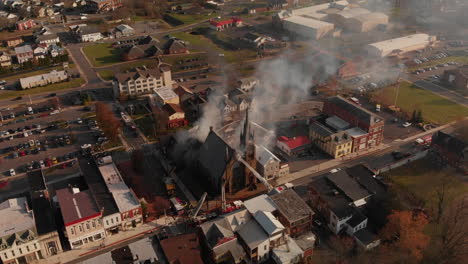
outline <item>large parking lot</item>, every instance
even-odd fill
[[[84,122],[78,121],[83,114],[82,107],[71,107],[63,110],[59,113],[42,117],[36,115],[35,118],[17,123],[8,122],[8,125],[3,125],[0,130],[1,135],[0,138],[0,167],[1,177],[6,176],[10,176],[10,169],[14,169],[16,175],[26,172],[29,166],[39,168],[41,164],[40,161],[44,161],[44,166],[51,165],[57,162],[68,160],[74,157],[84,144],[92,144],[96,143],[95,131],[89,129],[88,125]],[[61,125],[54,125],[54,123],[61,123]],[[9,135],[5,135],[8,131]]]

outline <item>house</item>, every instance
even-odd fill
[[[439,132],[434,133],[432,137],[431,147],[432,147],[443,161],[456,168],[458,168],[465,172],[468,171],[468,142],[460,137],[460,135],[454,134],[452,135],[442,131],[437,131]]]
[[[11,66],[12,62],[11,62],[12,60],[11,55],[8,53],[3,51],[1,52],[0,53],[0,66],[3,67],[7,67]]]
[[[187,233],[189,234],[184,234],[170,237],[160,241],[161,246],[164,256],[168,262],[165,263],[190,264],[204,264],[201,255],[200,243],[198,237],[196,233]]]
[[[65,52],[64,48],[58,46],[54,44],[53,44],[49,46],[49,50],[50,54],[53,58],[59,56],[59,55],[63,55]]]
[[[468,65],[464,65],[455,69],[445,70],[442,79],[447,83],[458,89],[464,90],[468,89]]]
[[[28,20],[24,20],[18,21],[16,22],[16,26],[17,30],[21,31],[29,29],[34,27],[37,24],[31,19],[26,19]]]
[[[20,78],[20,85],[22,89],[28,89],[40,86],[43,86],[68,80],[69,77],[67,72],[65,71],[58,71],[54,70],[50,72],[49,73],[41,74],[23,78]]]
[[[70,28],[72,35],[74,35],[77,40],[81,42],[94,42],[102,39],[103,37],[100,31],[97,27],[91,26],[89,26],[85,24],[83,24],[79,25],[71,26]]]
[[[277,209],[277,215],[279,220],[285,228],[287,233],[292,237],[296,237],[300,235],[305,233],[311,229],[314,212],[310,208],[300,196],[292,189],[288,189],[276,194],[269,196]]]
[[[180,108],[179,104],[167,103],[163,106],[163,110],[168,114],[168,128],[174,128],[186,126],[188,123],[186,119],[185,118],[185,112]]]
[[[248,93],[252,92],[255,87],[259,84],[259,80],[258,79],[254,77],[249,77],[251,78],[244,78],[240,79],[237,83],[239,89],[244,92],[247,93]]]
[[[125,37],[129,37],[135,34],[135,32],[134,28],[133,28],[128,25],[124,24],[119,24],[121,25],[116,26],[114,30],[114,36],[117,38]]]
[[[2,216],[0,219],[0,258],[2,263],[6,264],[27,263],[31,263],[41,258],[41,245],[39,242],[33,211],[29,208],[26,197],[7,199],[0,204],[0,212]]]
[[[303,263],[304,252],[302,249],[295,240],[290,237],[287,237],[285,243],[272,249],[271,252],[271,256],[275,263],[280,264],[284,264]]]
[[[266,40],[266,38],[255,33],[252,33],[248,32],[241,38],[245,41],[251,44],[252,46],[257,47],[261,46]]]
[[[372,148],[379,145],[383,142],[383,137],[384,119],[381,117],[367,110],[353,102],[347,100],[340,96],[333,96],[324,101],[323,113],[332,116],[336,116],[350,124],[351,126],[359,128],[367,133],[366,137],[363,137],[361,141],[357,144],[353,144],[353,152],[357,152],[361,150]]]
[[[184,11],[190,9],[194,7],[193,3],[180,3],[182,4],[177,4],[173,5],[170,7],[172,11]]]
[[[34,58],[33,53],[33,51],[30,45],[22,45],[24,46],[15,47],[15,49],[14,49],[18,63],[20,63],[20,64],[31,60]]]
[[[53,33],[51,34],[47,34],[37,35],[35,38],[37,44],[43,44],[47,45],[56,44],[60,42],[60,40],[57,34]]]
[[[237,27],[242,26],[242,19],[234,17],[233,18],[227,19],[211,19],[210,22],[210,28],[217,31],[221,31],[227,28],[232,27]]]
[[[289,166],[286,171],[280,169],[282,165],[281,160],[265,147],[261,145],[256,145],[255,150],[256,159],[257,163],[256,169],[259,174],[266,179],[270,180],[275,178],[287,176],[289,173]],[[284,171],[281,175],[280,171]]]
[[[23,43],[24,42],[22,38],[23,37],[14,37],[12,38],[6,39],[4,42],[7,47],[15,47]]]
[[[113,220],[116,219],[115,223],[119,226],[118,230],[129,230],[141,225],[143,222],[142,210],[140,202],[133,191],[133,190],[128,187],[123,180],[122,176],[113,162],[111,156],[107,156],[98,160],[98,168],[101,175],[108,190],[112,196],[115,203],[120,214],[119,218],[112,217],[109,219],[103,218],[104,227],[111,225],[113,227]]]
[[[289,156],[294,156],[306,151],[310,148],[311,144],[311,141],[308,136],[299,136],[291,138],[289,138],[285,136],[280,136],[277,140],[276,145],[281,151],[285,153]]]
[[[353,141],[351,137],[343,130],[349,127],[349,124],[345,121],[335,116],[329,117],[324,120],[318,118],[312,122],[309,126],[309,136],[312,141],[314,145],[318,146],[320,149],[334,158],[339,158],[347,155],[352,153],[352,145]],[[336,123],[338,126],[334,126]],[[340,124],[343,126],[339,126]]]
[[[216,263],[230,262],[233,263],[241,263],[244,259],[246,254],[241,245],[235,232],[237,232],[240,228],[243,225],[252,218],[251,214],[245,209],[241,209],[221,216],[216,219],[204,223],[200,225],[202,241],[207,248],[210,258]]]
[[[33,53],[35,58],[38,59],[44,59],[47,54],[47,48],[43,45],[38,45],[37,47],[33,49]]]
[[[167,88],[172,89],[172,83],[171,70],[169,65],[161,63],[156,67],[151,69],[146,67],[138,68],[131,72],[119,73],[115,74],[113,82],[114,96],[119,96],[120,94],[135,95],[147,93],[151,93],[154,89]]]
[[[187,53],[189,52],[187,47],[184,41],[179,40],[174,38],[170,39],[169,39],[167,43],[163,46],[164,53],[169,54],[178,54]]]
[[[86,0],[87,5],[89,9],[97,13],[111,11],[123,6],[122,0]]]
[[[90,242],[101,240],[105,238],[105,231],[102,222],[102,214],[91,194],[89,191],[81,191],[77,188],[68,188],[56,190],[56,200],[61,212],[65,228],[64,232],[72,249],[84,247]]]
[[[126,41],[118,47],[124,50],[121,56],[122,60],[126,61],[133,60],[141,58],[156,56],[162,55],[163,51],[159,47],[159,41],[153,37],[148,35],[147,37],[134,39],[132,40]]]
[[[312,264],[313,262],[312,258],[316,241],[316,236],[311,231],[303,233],[297,237],[294,238],[294,240],[297,244],[302,250],[303,254],[302,258],[303,264]]]

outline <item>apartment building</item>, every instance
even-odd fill
[[[309,127],[309,136],[313,143],[317,146],[322,150],[334,158],[342,157],[352,153],[352,144],[353,142],[351,136],[349,136],[347,132],[342,130],[348,128],[349,124],[343,120],[335,116],[334,117],[330,117],[323,120],[317,119],[312,122]],[[335,129],[335,127],[339,127],[342,129]]]
[[[102,222],[102,214],[97,205],[94,199],[89,191],[81,191],[77,188],[64,188],[56,191],[56,199],[61,212],[65,228],[65,234],[68,239],[72,249],[77,248],[84,247],[91,242],[100,240],[105,237],[105,231]]]
[[[145,67],[137,68],[131,72],[119,73],[115,74],[113,82],[114,96],[118,96],[122,94],[129,95],[137,95],[141,94],[150,93],[155,89],[164,88],[172,88],[172,80],[170,66],[166,64],[161,64],[154,68],[149,69]]]

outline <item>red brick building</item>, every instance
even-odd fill
[[[16,22],[16,26],[17,30],[21,31],[29,29],[34,27],[37,24],[31,19],[27,20],[24,20]]]
[[[210,27],[215,30],[217,31],[221,31],[229,27],[234,27],[241,26],[242,24],[242,19],[234,17],[233,18],[221,20],[214,19],[210,20]]]
[[[367,132],[366,137],[360,137],[359,147],[357,146],[353,146],[353,150],[357,149],[370,148],[380,145],[383,141],[384,119],[381,117],[365,109],[358,105],[339,96],[329,98],[324,102],[323,111],[327,115],[331,116],[335,115],[349,123],[353,127],[357,127],[366,132]]]

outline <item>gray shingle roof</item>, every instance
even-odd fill
[[[329,180],[336,186],[350,199],[354,202],[355,201],[363,199],[371,195],[367,190],[362,187],[343,170],[333,173],[329,173],[326,178]]]

